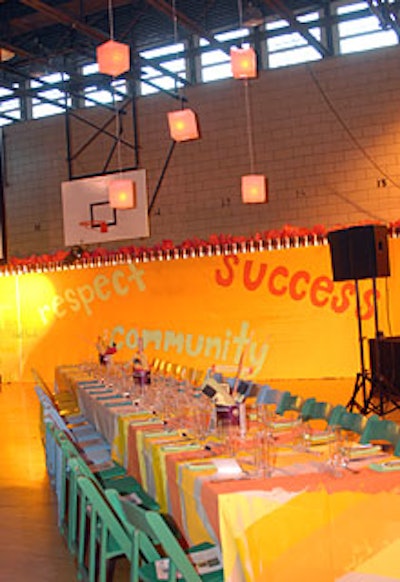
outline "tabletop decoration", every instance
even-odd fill
[[[132,361],[132,373],[134,381],[136,385],[143,389],[146,384],[150,384],[151,379],[150,372],[150,367],[143,346],[143,341],[142,337],[139,337],[138,340],[137,350],[135,352]]]
[[[107,366],[110,362],[113,355],[117,352],[116,345],[113,341],[111,344],[108,337],[108,333],[106,330],[103,334],[98,336],[96,344],[96,348],[98,353],[99,364],[103,366]]]

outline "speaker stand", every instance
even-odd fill
[[[356,379],[352,396],[345,407],[352,413],[355,407],[363,414],[374,413],[380,416],[384,416],[400,408],[400,403],[389,397],[388,393],[390,389],[393,394],[393,388],[380,372],[379,351],[378,343],[382,336],[379,330],[377,299],[376,279],[372,278],[375,333],[376,342],[375,347],[376,351],[375,356],[376,367],[377,373],[373,375],[367,373],[365,365],[364,344],[364,340],[362,332],[362,325],[358,279],[355,280],[356,304],[358,328],[358,336],[361,371],[357,373]],[[375,404],[372,399],[378,397],[378,402]],[[359,401],[360,396],[361,391],[361,402]]]
[[[358,330],[359,353],[360,359],[361,371],[357,375],[352,396],[346,406],[351,413],[354,409],[356,406],[362,414],[366,414],[367,405],[369,398],[367,395],[367,381],[369,380],[366,373],[364,347],[362,329],[359,287],[357,278],[355,281],[356,303],[356,307]],[[357,400],[360,391],[362,400],[360,404]],[[371,394],[372,390],[368,392]]]

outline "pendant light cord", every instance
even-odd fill
[[[250,171],[252,175],[255,170],[254,140],[253,136],[252,125],[251,104],[250,100],[249,87],[248,79],[244,79],[244,86],[245,104],[246,120],[246,124],[248,143],[249,156],[250,164]]]
[[[117,105],[116,98],[116,94],[115,87],[112,80],[111,84],[112,92],[113,106],[115,110],[115,136],[116,140],[117,160],[117,169],[119,174],[123,173],[122,172],[122,166],[121,143],[120,137],[121,133],[121,124],[119,112]],[[112,0],[108,0],[108,9],[109,31],[110,40],[114,40],[114,22],[113,5]]]
[[[174,44],[176,48],[175,57],[177,59],[179,58],[179,54],[177,46],[178,44],[178,20],[176,6],[176,0],[172,0],[172,9],[173,31],[173,36]],[[177,94],[180,98],[181,102],[181,108],[184,109],[184,101],[181,87],[179,87],[178,81],[176,77],[174,77],[174,87]]]
[[[238,6],[239,24],[239,28],[242,29],[243,25],[243,9],[242,0],[238,0]]]
[[[254,144],[252,126],[252,117],[250,97],[249,90],[249,84],[248,79],[243,79],[244,87],[245,110],[246,120],[246,129],[247,135],[249,156],[250,166],[250,173],[253,174],[254,172],[255,165]],[[243,7],[242,0],[238,0],[238,6],[239,26],[241,30],[243,27]]]
[[[114,40],[114,28],[113,9],[112,0],[108,0],[108,10],[109,30],[109,35],[111,40]]]

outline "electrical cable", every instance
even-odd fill
[[[307,63],[306,67],[315,85],[324,101],[333,115],[346,133],[350,140],[369,162],[379,173],[380,175],[385,177],[394,187],[400,189],[400,183],[396,182],[374,159],[365,149],[358,140],[348,126],[333,104],[326,92],[321,85],[311,66]]]

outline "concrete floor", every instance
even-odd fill
[[[50,486],[45,467],[44,454],[39,431],[39,407],[32,385],[24,384],[1,385],[0,400],[1,440],[0,502],[0,582],[25,582],[29,580],[45,582],[73,582],[77,580],[74,560],[70,555],[56,525],[56,502],[54,493]]]

